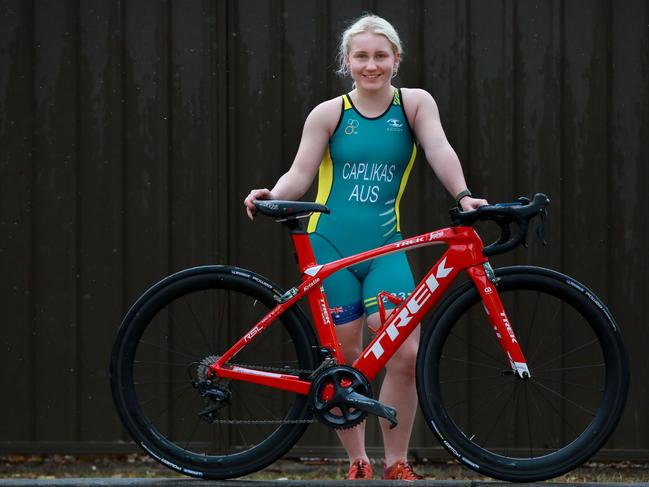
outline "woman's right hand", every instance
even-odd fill
[[[273,199],[271,192],[266,188],[261,189],[253,189],[244,200],[244,204],[248,217],[253,220],[257,210],[254,205],[254,201],[258,199]]]

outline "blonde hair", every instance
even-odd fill
[[[370,14],[365,14],[356,20],[342,33],[338,51],[338,61],[339,65],[337,73],[342,76],[350,75],[345,59],[349,53],[351,45],[351,40],[355,35],[368,32],[385,36],[391,45],[394,56],[403,54],[401,41],[397,32],[389,22],[381,17]],[[392,76],[396,75],[397,66]]]

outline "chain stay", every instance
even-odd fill
[[[311,419],[307,420],[215,420],[209,422],[212,424],[299,424],[314,423],[318,421],[315,419]]]
[[[254,370],[266,371],[280,373],[285,374],[289,373],[296,374],[312,374],[315,370],[297,369],[289,369],[277,367],[264,366],[260,365],[248,365],[236,363],[228,362],[226,365],[230,365],[249,369]]]
[[[308,424],[317,422],[317,419],[299,420],[238,420],[234,419],[232,420],[214,420],[209,422],[213,424]],[[229,365],[263,371],[282,373],[312,374],[315,370],[295,369],[287,369],[275,367],[256,365],[252,366],[229,362],[227,364]]]

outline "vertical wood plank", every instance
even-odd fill
[[[168,2],[143,1],[125,4],[125,94],[124,135],[125,152],[124,157],[125,211],[125,272],[127,302],[131,302],[149,286],[169,272],[169,207],[170,203],[169,166],[169,128],[170,122],[168,82]]]
[[[34,4],[34,100],[35,106],[34,135],[34,231],[35,247],[33,264],[35,272],[34,291],[34,358],[31,365],[36,371],[47,370],[46,380],[39,373],[34,376],[34,390],[35,440],[73,440],[77,432],[78,404],[77,368],[78,364],[78,292],[79,288],[77,174],[78,155],[77,82],[77,11],[75,3],[70,1],[54,4],[37,0]]]
[[[232,154],[230,205],[233,210],[233,230],[230,236],[233,264],[251,267],[254,263],[258,272],[279,281],[281,270],[277,264],[282,252],[281,240],[286,238],[281,227],[268,218],[258,217],[252,223],[246,218],[242,201],[252,188],[271,188],[282,173],[281,156],[281,143],[283,120],[283,102],[281,91],[281,61],[278,11],[274,7],[273,3],[255,0],[233,2],[232,7],[234,16],[233,35],[236,39],[232,54],[233,86],[238,87],[232,95],[233,114],[231,140]]]
[[[214,212],[212,201],[214,161],[210,160],[212,139],[210,131],[210,112],[219,108],[209,105],[209,92],[210,66],[207,62],[209,45],[206,41],[210,23],[216,20],[205,9],[205,5],[194,1],[171,2],[169,39],[170,51],[170,72],[169,109],[171,115],[169,149],[171,155],[170,166],[170,224],[171,238],[170,245],[171,267],[175,270],[206,263],[209,259]]]
[[[234,106],[229,97],[231,90],[229,82],[230,72],[229,65],[232,40],[232,24],[230,20],[231,7],[228,2],[206,2],[210,17],[214,19],[214,23],[209,32],[209,43],[210,89],[209,103],[210,123],[206,137],[212,140],[210,160],[213,165],[213,179],[212,206],[214,210],[210,217],[214,219],[213,233],[212,237],[214,254],[211,262],[224,263],[233,261],[230,256],[231,242],[228,236],[230,232],[230,221],[233,211],[229,204],[230,180],[230,143],[231,123]]]
[[[80,385],[79,402],[79,426],[78,439],[82,441],[111,440],[121,424],[115,413],[108,382],[107,360],[110,354],[113,338],[127,304],[123,301],[123,216],[125,209],[123,205],[123,105],[122,60],[123,30],[122,24],[123,4],[89,1],[79,3],[80,42],[79,47],[79,164],[78,168],[79,188],[77,196],[79,203],[79,256],[80,294],[79,307],[81,334],[78,370]],[[103,421],[97,421],[97,417],[107,418]]]
[[[13,421],[3,421],[0,425],[0,439],[34,440],[34,403],[33,386],[36,376],[33,365],[33,282],[34,274],[33,251],[34,240],[33,235],[33,96],[32,53],[33,11],[30,4],[16,0],[0,2],[0,105],[0,274],[0,308],[7,312],[5,324],[0,327],[0,366],[4,372],[0,376],[0,388],[11,401],[2,401],[0,412],[6,417],[12,417]]]
[[[546,225],[546,233],[550,246],[543,247],[532,230],[528,236],[529,249],[519,248],[516,252],[516,261],[520,263],[530,263],[558,268],[560,264],[558,251],[561,247],[560,218],[561,191],[561,138],[556,136],[561,130],[561,72],[560,3],[554,2],[516,2],[515,82],[514,101],[515,106],[514,147],[514,180],[510,197],[526,196],[531,197],[538,192],[546,193],[550,199],[549,213],[550,217]]]
[[[419,71],[420,87],[428,91],[433,97],[438,107],[441,122],[449,142],[456,152],[463,167],[468,186],[477,194],[469,175],[467,117],[467,82],[466,71],[467,67],[466,32],[467,12],[464,2],[443,1],[423,4],[421,15],[421,23],[414,21],[413,28],[420,32],[420,52],[411,56],[418,56],[416,62]],[[449,226],[448,209],[454,204],[452,197],[438,180],[428,163],[421,147],[418,147],[419,152],[417,164],[413,169],[409,185],[412,192],[403,199],[412,207],[419,208],[417,227],[412,229],[410,233],[418,234],[424,231]],[[428,247],[411,253],[416,265],[415,276],[421,278],[441,253],[442,248]]]
[[[562,268],[574,277],[583,281],[606,301],[607,270],[605,264],[608,250],[607,229],[603,223],[607,223],[609,190],[608,181],[607,156],[608,152],[607,123],[608,114],[606,100],[608,91],[607,80],[607,53],[608,37],[606,3],[602,1],[594,2],[584,1],[563,4],[563,29],[562,144],[562,190],[561,203],[558,209],[561,213],[563,243]]]
[[[606,229],[609,245],[607,257],[610,283],[607,303],[621,327],[630,354],[632,375],[630,393],[625,414],[609,447],[615,448],[647,448],[649,425],[645,411],[649,410],[649,396],[646,385],[649,378],[649,366],[644,358],[649,337],[649,328],[645,324],[647,303],[643,282],[649,271],[649,261],[645,255],[644,247],[649,237],[649,214],[645,211],[644,194],[649,183],[649,150],[646,143],[649,138],[649,19],[649,4],[640,2],[620,3],[610,2],[610,45],[608,102],[609,112],[607,130],[610,146],[607,164],[610,177],[609,212],[609,224]]]
[[[327,47],[325,40],[335,34],[328,31],[326,6],[324,2],[303,2],[299,0],[288,0],[283,3],[282,15],[283,27],[281,35],[282,39],[282,89],[284,103],[281,156],[280,167],[282,172],[288,170],[293,161],[301,138],[304,121],[314,107],[330,97],[326,87],[334,76],[335,64],[333,57],[326,57]],[[286,235],[281,235],[282,249],[283,284],[287,285],[299,282],[300,276],[294,259],[292,246]],[[300,440],[299,445],[334,444],[338,442],[335,432],[325,426],[317,424],[309,427],[305,434]],[[306,201],[315,201],[317,182],[317,175],[310,189],[302,199]],[[303,310],[308,313],[308,305],[304,301]]]
[[[469,114],[468,118],[469,132],[468,176],[478,194],[482,194],[494,201],[507,201],[511,191],[513,176],[513,164],[511,156],[513,103],[511,86],[513,73],[512,38],[512,2],[504,0],[487,4],[483,2],[470,2],[469,7],[468,41],[469,57],[469,88],[468,92]]]

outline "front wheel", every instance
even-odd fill
[[[490,325],[479,295],[472,282],[458,289],[433,317],[435,321],[422,338],[417,364],[417,384],[421,407],[428,424],[443,446],[463,464],[485,475],[506,481],[529,482],[553,478],[574,469],[598,451],[613,431],[623,411],[629,384],[628,359],[619,329],[608,310],[591,291],[568,277],[550,270],[524,266],[496,270],[499,281],[497,289],[528,364],[531,376],[527,381],[514,375]]]
[[[273,462],[291,448],[312,420],[307,397],[248,382],[210,378],[208,367],[274,307],[281,291],[263,277],[242,269],[223,266],[204,266],[183,271],[169,277],[149,289],[128,312],[116,337],[111,360],[111,387],[117,411],[133,439],[154,458],[170,468],[195,477],[219,479],[241,476],[258,470]],[[306,377],[317,367],[316,340],[308,323],[298,309],[291,308],[237,354],[232,361],[263,373],[267,371],[290,373]]]

